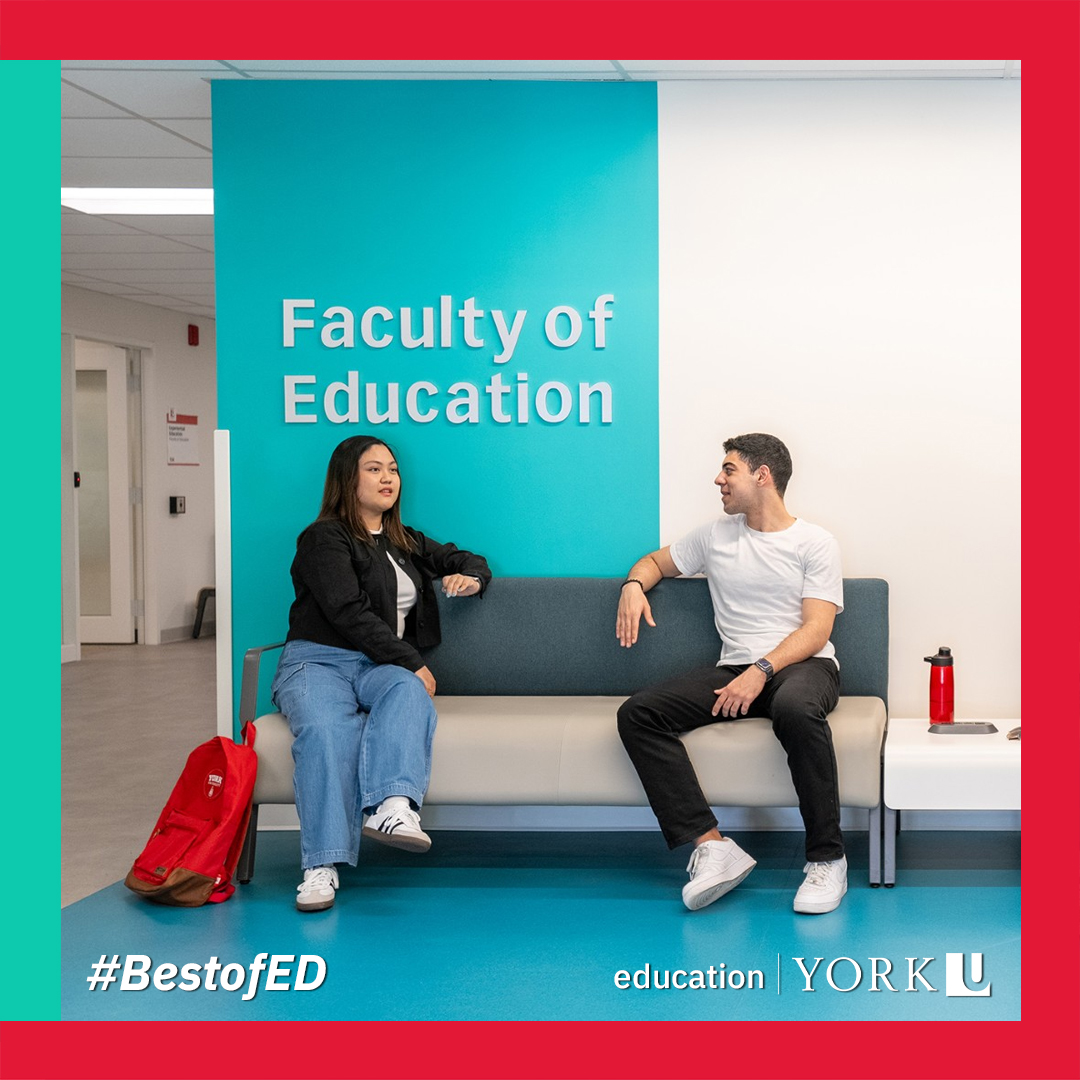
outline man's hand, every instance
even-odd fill
[[[617,614],[616,633],[621,646],[629,648],[637,642],[640,622],[643,615],[649,626],[656,627],[650,605],[641,586],[633,581],[623,587],[620,596],[620,600]]]
[[[442,577],[442,586],[444,594],[448,597],[465,596],[474,595],[480,591],[480,583],[476,578],[459,574],[455,574]]]
[[[669,548],[665,547],[639,559],[630,570],[626,583],[621,590],[616,622],[616,635],[621,645],[628,648],[637,642],[640,622],[643,615],[649,626],[656,627],[649,602],[644,594],[663,578],[676,576],[679,571],[671,557]]]
[[[436,693],[436,680],[426,665],[414,673],[424,684],[426,690],[431,698],[434,698]]]
[[[767,680],[765,674],[757,667],[751,666],[726,685],[715,692],[717,699],[711,711],[714,716],[722,715],[729,718],[734,718],[740,715],[746,715],[752,703],[762,691]]]

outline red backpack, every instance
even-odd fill
[[[237,864],[249,824],[257,764],[254,748],[255,728],[250,722],[244,726],[242,745],[220,735],[198,746],[189,757],[142,853],[137,857],[124,882],[127,887],[155,903],[191,907],[226,901],[236,889],[231,880]]]

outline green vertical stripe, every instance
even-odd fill
[[[5,207],[5,251],[0,263],[4,304],[4,396],[5,492],[3,641],[6,676],[3,788],[5,804],[3,918],[9,953],[9,975],[0,986],[0,1014],[7,1020],[59,1018],[60,701],[56,646],[60,617],[60,537],[57,493],[59,376],[58,351],[59,309],[58,178],[59,62],[0,61],[0,99],[7,103],[2,122],[6,166],[1,177]]]

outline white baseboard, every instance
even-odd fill
[[[61,663],[75,662],[81,660],[81,647],[77,644],[62,644],[61,649]]]
[[[191,639],[193,626],[186,625],[181,627],[163,628],[160,632],[160,643],[164,644]],[[200,638],[215,636],[215,623],[211,621],[205,621],[200,629]]]

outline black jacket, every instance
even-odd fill
[[[380,534],[372,546],[353,536],[341,521],[324,520],[313,523],[298,537],[297,550],[291,569],[296,598],[290,610],[288,640],[300,639],[339,648],[361,651],[377,663],[393,663],[415,672],[425,665],[418,650],[438,644],[441,639],[437,604],[433,579],[456,573],[474,576],[481,581],[481,595],[493,576],[484,557],[439,543],[410,528],[405,528],[418,550],[414,553],[403,552]],[[406,619],[404,638],[397,638],[397,576],[387,557],[388,551],[417,586],[418,601]]]

